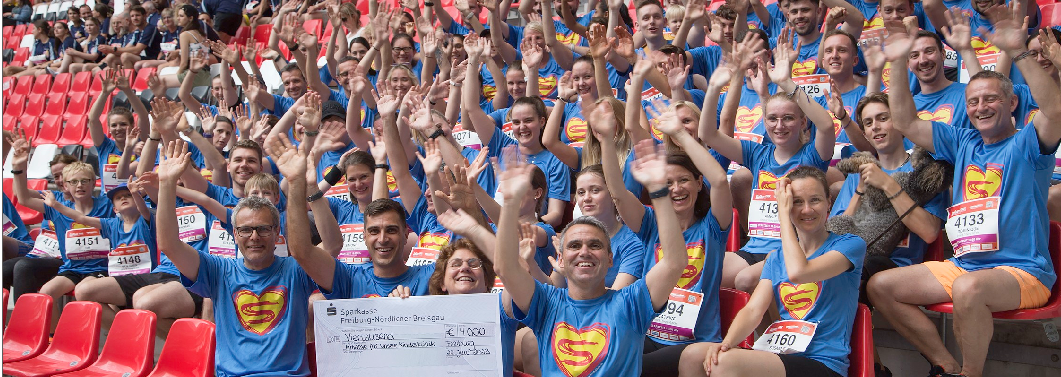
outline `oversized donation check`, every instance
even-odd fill
[[[316,301],[314,305],[317,374],[324,377],[339,376],[502,376],[502,362],[498,294],[483,293],[442,296],[431,296],[400,298],[372,298]]]

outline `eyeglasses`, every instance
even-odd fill
[[[93,184],[95,183],[95,179],[81,179],[79,180],[75,179],[73,180],[69,180],[65,181],[67,184],[76,186],[79,185],[88,185]]]
[[[791,123],[796,121],[798,119],[794,116],[790,115],[785,115],[781,117],[772,116],[768,116],[766,120],[770,123],[776,123],[780,121],[784,123]]]
[[[414,49],[411,47],[393,47],[392,49],[396,52],[408,53],[413,51]]]
[[[275,227],[271,225],[265,225],[261,226],[250,226],[238,227],[235,229],[238,236],[242,238],[247,238],[251,237],[253,233],[257,233],[258,237],[267,237],[272,235],[274,231]]]
[[[480,269],[482,266],[482,261],[477,258],[470,258],[466,260],[469,268],[474,269]],[[463,266],[465,261],[461,259],[457,258],[451,258],[448,263],[449,267],[455,268],[459,268]]]

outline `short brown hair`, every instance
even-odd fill
[[[889,107],[888,94],[879,92],[878,92],[868,94],[860,99],[856,107],[856,110],[853,118],[859,126],[859,127],[864,129],[864,124],[862,124],[862,113],[865,107],[873,103],[879,103]]]
[[[248,139],[238,140],[232,150],[239,149],[249,149],[255,152],[258,156],[259,162],[263,157],[263,151],[260,145],[256,142]]]
[[[497,275],[494,271],[493,263],[485,253],[476,245],[468,239],[462,238],[460,239],[452,240],[446,245],[441,248],[436,262],[434,271],[429,279],[429,293],[432,295],[445,295],[450,294],[443,290],[445,275],[449,260],[456,251],[463,249],[471,251],[482,263],[482,268],[487,289],[492,289]]]
[[[384,198],[374,200],[364,209],[364,218],[373,217],[377,217],[389,212],[393,212],[399,215],[399,220],[403,229],[408,230],[408,226],[406,220],[407,214],[403,205],[391,199]]]

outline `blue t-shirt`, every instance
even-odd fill
[[[860,99],[864,97],[867,89],[866,86],[860,85],[849,91],[842,93],[841,96],[845,111],[849,116],[854,115],[856,118],[855,109]],[[841,143],[850,144],[850,140],[845,129],[835,126],[835,115],[833,115],[834,123],[834,130],[836,137],[836,143]],[[815,98],[815,101],[819,103],[825,109],[829,110],[828,96],[824,95]],[[816,136],[816,133],[811,134]]]
[[[655,337],[651,338],[656,342],[669,345],[684,344],[696,342],[720,342],[722,338],[719,311],[719,297],[717,293],[721,285],[723,260],[729,229],[723,230],[714,215],[710,213],[683,230],[683,237],[686,243],[685,248],[688,254],[688,264],[675,287],[703,294],[703,299],[692,339],[677,341]],[[658,226],[654,209],[646,206],[641,227],[637,235],[645,246],[644,276],[656,265],[662,257]]]
[[[924,251],[927,247],[927,243],[915,233],[910,231],[905,241],[908,246],[896,248],[889,258],[897,265],[901,267],[923,262]],[[830,217],[843,214],[849,206],[860,180],[860,174],[852,173],[847,176],[845,181],[833,204]],[[931,214],[945,221],[947,216],[945,195],[941,193],[934,197],[928,202],[921,206]],[[891,175],[897,172],[910,172],[914,170],[909,161],[895,170],[881,169],[886,173]]]
[[[231,208],[237,205],[241,198],[237,197],[232,189],[215,185],[209,182],[205,193],[207,196],[215,200],[225,207]],[[283,211],[286,207],[286,193],[285,195],[282,189],[278,194],[280,199],[277,208]]]
[[[847,376],[849,364],[848,356],[851,350],[850,343],[853,324],[858,305],[859,287],[863,261],[866,251],[866,243],[857,236],[849,234],[839,235],[830,233],[823,245],[806,259],[811,260],[833,251],[841,252],[851,263],[853,267],[835,276],[823,281],[799,284],[794,284],[790,281],[782,250],[770,254],[765,261],[761,278],[770,281],[775,303],[779,311],[781,320],[800,320],[818,324],[815,333],[805,352],[796,354],[819,362],[842,376]],[[804,292],[817,292],[816,296]],[[792,298],[798,295],[804,297]]]
[[[309,376],[309,366],[305,347],[308,316],[308,298],[316,287],[312,280],[293,258],[277,257],[269,267],[258,271],[248,269],[241,260],[224,258],[200,252],[197,280],[193,281],[182,274],[181,281],[191,291],[205,298],[213,299],[218,344],[226,345],[217,349],[215,359],[218,376],[276,375],[297,376]]]
[[[746,79],[745,84],[740,87],[741,95],[734,121],[734,138],[738,140],[749,140],[758,143],[772,143],[766,131],[764,120],[765,116],[765,109],[757,93],[749,87]],[[716,112],[716,118],[720,123],[722,109],[727,98],[734,88],[730,88],[730,90],[721,94]],[[768,85],[769,96],[775,94],[777,90],[777,86],[771,82]]]
[[[585,300],[577,300],[570,297],[567,290],[535,281],[535,290],[526,314],[513,304],[513,315],[531,329],[538,341],[538,352],[543,376],[625,376],[636,375],[641,372],[644,338],[651,322],[656,315],[648,288],[643,279],[620,290],[607,290],[601,297]],[[599,348],[586,346],[586,344],[603,345]],[[560,353],[555,350],[567,350]]]
[[[435,269],[435,264],[409,267],[407,271],[397,277],[389,278],[375,276],[373,264],[357,265],[352,265],[336,262],[331,292],[320,289],[327,299],[340,299],[374,297],[386,297],[399,285],[409,287],[412,296],[424,296],[429,294],[429,280]]]
[[[1028,125],[1007,139],[991,144],[986,144],[977,130],[949,127],[941,123],[933,123],[933,137],[934,157],[952,163],[955,167],[952,195],[952,204],[956,205],[969,200],[991,197],[1000,197],[998,213],[998,251],[986,252],[971,252],[949,259],[958,266],[969,271],[992,268],[1004,265],[1018,268],[1034,276],[1046,287],[1051,287],[1056,277],[1048,249],[1049,217],[1045,209],[1050,178],[1055,162],[1053,155],[1058,145],[1048,146],[1049,150],[1043,151],[1035,127]],[[1018,231],[1002,231],[1009,228]]]
[[[577,103],[566,103],[563,108],[562,129],[560,133],[560,140],[566,144],[579,143],[584,142],[589,131],[588,124],[583,114],[582,103],[580,99]]]
[[[23,256],[31,250],[34,244],[34,240],[29,237],[28,229],[24,224],[15,206],[4,193],[2,206],[3,220],[3,235],[17,240],[25,245],[25,247],[20,247],[19,256]]]
[[[69,272],[84,274],[107,271],[107,258],[72,260],[67,258],[66,245],[66,237],[68,231],[90,227],[79,223],[75,223],[69,218],[53,208],[45,206],[44,218],[53,224],[60,250],[64,262],[58,273]],[[113,205],[106,195],[101,195],[93,198],[93,209],[85,215],[92,217],[105,218],[114,217]]]
[[[612,253],[613,263],[612,267],[607,272],[605,283],[607,287],[612,287],[616,278],[619,273],[623,273],[631,275],[638,279],[643,278],[644,274],[645,250],[644,244],[630,228],[622,224],[620,228],[615,235],[610,238],[610,244]]]
[[[776,181],[783,177],[792,170],[800,166],[811,166],[824,171],[828,168],[829,160],[823,160],[816,149],[814,143],[809,142],[803,145],[799,151],[784,163],[779,163],[774,156],[774,152],[777,146],[773,144],[758,144],[745,140],[741,141],[742,149],[743,166],[747,167],[753,174],[753,190],[760,189],[773,191],[776,186]],[[750,240],[741,250],[755,254],[761,254],[780,249],[781,245],[781,238],[770,238],[758,236],[750,236]]]
[[[631,149],[624,160],[622,169],[623,181],[625,188],[639,198],[643,191],[643,186],[633,176],[631,166],[635,158],[635,154],[631,147]],[[579,158],[579,166],[583,166],[583,157],[584,147],[574,147]]]
[[[121,247],[140,245],[146,245],[150,252],[152,272],[159,264],[156,240],[155,227],[142,217],[138,217],[136,222],[131,230],[127,232],[124,229],[124,221],[120,218],[116,217],[99,219],[101,223],[100,233],[102,237],[110,240],[112,250]]]
[[[918,115],[920,119],[943,123],[962,128],[971,128],[966,111],[965,90],[966,84],[955,82],[942,90],[929,94],[925,94],[924,91],[914,95],[913,99],[918,110]]]
[[[517,330],[520,322],[512,317],[509,317],[505,310],[502,300],[502,293],[498,293],[499,301],[501,337],[503,367],[502,372],[502,376],[511,376],[514,369],[513,363],[515,336]]]
[[[552,199],[558,199],[566,202],[570,201],[571,169],[548,150],[544,149],[542,151],[532,155],[526,155],[526,161],[539,167],[545,173],[547,180],[547,198]],[[488,145],[490,157],[501,158],[501,154],[506,146],[518,146],[519,144],[516,140],[502,132],[500,128],[496,127]]]

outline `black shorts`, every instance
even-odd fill
[[[750,253],[744,250],[738,250],[733,252],[735,253],[747,262],[749,266],[753,265],[757,263],[765,260],[769,254],[767,253]]]
[[[841,377],[841,375],[829,368],[819,361],[802,356],[787,354],[778,354],[785,368],[786,376],[793,377],[811,376],[826,377]]]
[[[242,14],[232,13],[218,13],[213,15],[213,27],[215,31],[227,34],[234,37],[238,29],[243,23],[243,18]]]
[[[645,336],[642,360],[642,371],[641,376],[663,377],[678,376],[679,372],[678,367],[681,354],[689,344],[669,345],[663,344],[648,336]]]
[[[148,274],[143,274],[116,276],[114,278],[125,296],[126,304],[123,308],[128,308],[132,307],[133,295],[140,289],[148,286],[173,282],[181,282],[178,276],[166,273],[150,273]],[[195,308],[193,316],[198,316],[201,314],[203,299],[202,297],[190,291],[185,290],[191,297]]]
[[[87,277],[91,277],[100,278],[108,276],[106,271],[98,272],[93,272],[85,274],[75,272],[71,271],[62,271],[55,276],[60,277],[64,277],[72,281],[75,286],[85,279]]]

